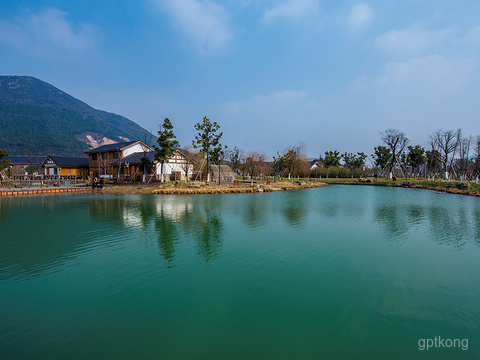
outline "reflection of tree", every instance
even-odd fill
[[[480,211],[475,211],[475,215],[473,216],[474,228],[474,236],[476,244],[480,246]]]
[[[309,211],[309,207],[306,202],[309,195],[309,191],[303,191],[299,192],[295,191],[290,193],[285,194],[285,201],[283,205],[282,212],[287,223],[292,226],[298,226],[305,222],[307,215]]]
[[[197,248],[198,254],[204,258],[205,262],[215,259],[220,254],[222,243],[224,226],[221,217],[217,214],[207,210],[206,215],[206,220],[201,224],[199,224],[199,228],[196,233],[197,235]]]
[[[165,216],[162,210],[160,216],[155,219],[155,230],[157,234],[157,239],[160,251],[160,255],[169,263],[169,267],[173,267],[172,263],[175,257],[175,244],[178,240],[178,233],[177,228],[175,222]]]
[[[93,218],[106,221],[117,221],[121,220],[121,216],[124,205],[124,200],[115,198],[108,199],[101,197],[91,199],[89,202],[89,215]]]
[[[243,210],[242,212],[243,218],[247,226],[255,228],[260,226],[265,225],[266,221],[269,211],[268,206],[270,202],[266,200],[263,194],[258,195],[256,194],[249,194],[247,200],[242,208]]]
[[[465,243],[464,239],[469,237],[470,226],[465,209],[456,209],[456,210],[445,207],[441,207],[437,206],[432,208],[429,212],[430,230],[432,234],[432,238],[439,244],[454,245],[461,248]]]
[[[0,222],[7,222],[8,218],[11,208],[11,203],[10,199],[2,199],[0,202]]]
[[[403,235],[405,236],[408,230],[408,222],[405,216],[401,209],[396,206],[391,206],[383,205],[375,208],[375,219],[378,223],[382,225],[385,231],[389,237],[389,240],[393,240]]]

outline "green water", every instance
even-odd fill
[[[480,359],[480,199],[413,189],[352,186],[331,186],[309,190],[261,194],[174,196],[92,196],[12,198],[0,198],[0,359],[424,359]],[[419,340],[436,338],[468,340],[468,349],[440,347],[421,350]]]

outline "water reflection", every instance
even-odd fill
[[[473,235],[478,246],[479,235],[477,218],[479,214],[479,210],[468,211],[466,201],[454,201],[459,199],[443,194],[436,194],[432,192],[420,192],[403,189],[392,189],[399,192],[381,192],[374,209],[374,221],[381,226],[389,241],[408,238],[410,232],[426,227],[427,231],[432,235],[428,236],[435,242],[442,245],[450,245],[461,249]]]
[[[9,199],[1,199],[0,202],[0,223],[8,221],[8,217],[11,209],[11,200]]]
[[[160,214],[156,217],[154,222],[157,235],[158,244],[162,258],[167,261],[169,268],[174,266],[173,262],[175,255],[175,244],[179,241],[179,236],[176,221],[172,220],[163,210],[160,210]]]
[[[243,221],[248,227],[253,228],[257,228],[265,226],[267,222],[270,209],[270,201],[265,201],[266,194],[251,194],[244,196],[245,202],[241,212]]]
[[[70,198],[1,199],[0,204],[0,219],[2,231],[0,238],[0,276],[8,278],[12,276],[31,276],[54,269],[88,252],[96,250],[104,245],[120,245],[133,241],[144,246],[154,246],[159,257],[166,268],[174,268],[182,246],[192,249],[195,256],[205,263],[210,264],[221,256],[228,233],[240,237],[244,234],[254,235],[254,229],[285,225],[285,231],[296,231],[300,228],[318,230],[318,226],[307,226],[310,217],[327,230],[335,231],[339,224],[347,229],[352,226],[352,220],[362,219],[367,225],[375,223],[384,234],[385,241],[407,240],[413,236],[460,249],[470,242],[480,248],[480,199],[459,197],[405,189],[390,189],[333,187],[327,191],[319,189],[270,194],[259,194],[232,196],[143,196],[120,197],[90,196]]]
[[[383,206],[376,207],[374,213],[376,222],[380,224],[386,234],[388,235],[387,240],[390,241],[396,240],[407,237],[407,232],[409,224],[407,215],[405,211],[395,206],[387,206],[383,205]]]
[[[205,221],[199,224],[199,231],[196,232],[197,242],[197,253],[203,258],[206,263],[216,258],[220,255],[222,246],[224,226],[223,221],[219,213],[210,211],[207,210]]]
[[[434,241],[440,244],[453,245],[459,248],[463,247],[466,244],[465,239],[468,235],[470,231],[470,226],[465,209],[460,208],[455,210],[447,207],[434,207],[430,209],[429,214],[430,230],[433,236],[432,237]]]
[[[310,199],[309,194],[312,192],[306,191],[294,191],[285,193],[284,201],[282,204],[282,213],[284,218],[289,225],[296,228],[305,223],[308,214],[310,210],[309,207],[309,201]]]
[[[118,199],[124,203],[119,207],[120,211],[119,216],[124,226],[142,232],[147,242],[153,241],[157,243],[160,255],[166,262],[166,268],[175,268],[176,247],[180,240],[189,237],[193,237],[195,241],[195,247],[198,255],[207,263],[220,255],[222,247],[224,224],[222,217],[222,199],[213,197],[206,198],[174,196],[163,196],[161,197],[145,197]],[[111,209],[107,211],[102,210],[94,214],[96,216],[100,215],[109,220],[111,216],[105,217],[105,213],[112,215],[117,209],[117,202],[108,202],[103,206]]]

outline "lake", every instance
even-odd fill
[[[0,359],[424,359],[480,359],[480,198],[413,189],[357,186],[330,186],[307,190],[258,194],[143,196],[77,196],[0,198]]]

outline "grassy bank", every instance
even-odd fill
[[[338,179],[322,179],[326,184],[355,185],[386,186],[391,187],[400,187],[417,188],[440,191],[457,194],[476,196],[480,196],[480,184],[475,184],[475,182],[444,181],[443,180],[437,181],[430,181],[423,179],[398,179],[395,181],[383,178],[376,180],[372,178],[360,179]]]
[[[249,184],[242,184],[238,185],[228,184],[221,185],[211,184],[206,184],[202,182],[197,182],[187,183],[181,182],[164,184],[134,185],[116,185],[106,187],[102,192],[110,194],[161,194],[165,195],[176,194],[217,194],[240,193],[255,193],[279,191],[297,190],[311,188],[326,186],[324,182],[314,181],[316,182],[296,182],[292,183],[287,181],[281,181],[269,184],[255,184],[252,186]]]

